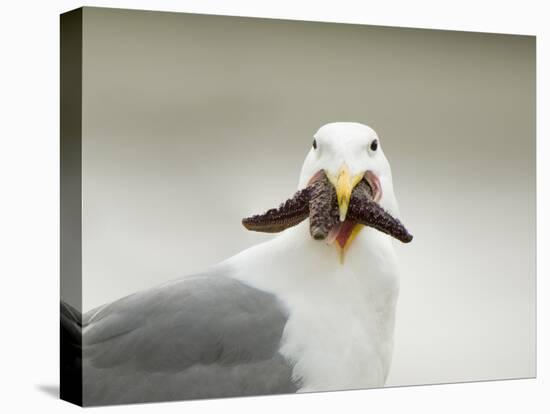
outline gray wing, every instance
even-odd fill
[[[279,353],[280,341],[288,315],[275,296],[223,275],[206,274],[181,279],[159,287],[118,300],[96,311],[89,311],[83,318],[83,405],[95,405],[270,394],[295,392],[299,385],[292,380],[292,364]]]

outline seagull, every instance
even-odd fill
[[[301,169],[297,194],[279,207],[243,220],[244,226],[250,230],[280,233],[269,240],[253,246],[198,274],[182,277],[109,303],[82,315],[67,303],[61,302],[61,397],[84,406],[369,388],[384,386],[388,374],[392,355],[394,325],[399,286],[399,269],[392,238],[407,242],[412,238],[397,219],[399,215],[389,163],[383,152],[377,132],[366,125],[353,122],[336,122],[324,125],[317,132]],[[370,217],[362,209],[365,205],[372,209]]]

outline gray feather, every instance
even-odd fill
[[[83,318],[83,349],[84,405],[95,405],[187,399],[285,393],[295,392],[299,385],[292,378],[292,364],[279,353],[281,338],[288,314],[274,295],[251,287],[228,276],[226,268],[222,274],[214,273],[183,278],[165,285],[121,299],[99,309],[88,312]]]

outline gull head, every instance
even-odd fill
[[[412,236],[397,218],[398,208],[394,192],[390,165],[383,151],[381,141],[376,132],[367,125],[351,122],[336,122],[324,125],[314,134],[311,147],[302,166],[297,193],[277,208],[272,208],[264,213],[243,219],[243,224],[248,230],[267,232],[279,232],[294,226],[309,217],[311,237],[316,241],[323,240],[338,247],[342,257],[361,229],[367,226],[387,234],[405,243],[412,241]]]

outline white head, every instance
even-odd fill
[[[412,236],[397,219],[398,207],[394,193],[390,166],[384,154],[377,133],[366,125],[348,122],[340,122],[323,125],[314,136],[313,145],[306,158],[302,168],[298,190],[309,189],[297,193],[278,208],[268,210],[265,214],[256,215],[243,219],[243,224],[248,230],[268,232],[280,232],[299,223],[309,216],[311,240],[323,240],[339,248],[342,262],[348,248],[364,226],[372,227],[405,243],[412,241]],[[352,198],[352,192],[354,197],[350,215],[348,212]],[[352,190],[361,183],[361,188],[356,193]],[[326,188],[331,184],[334,188],[334,193]],[[335,192],[336,200],[332,198]]]
[[[398,217],[398,207],[393,188],[391,169],[388,161],[383,152],[379,137],[373,129],[363,124],[352,122],[337,122],[327,124],[321,127],[314,136],[313,144],[304,162],[300,177],[299,188],[304,188],[315,174],[321,170],[325,172],[337,190],[341,212],[345,217],[345,212],[353,187],[366,175],[374,185],[379,187],[375,199],[387,211],[394,216]]]

